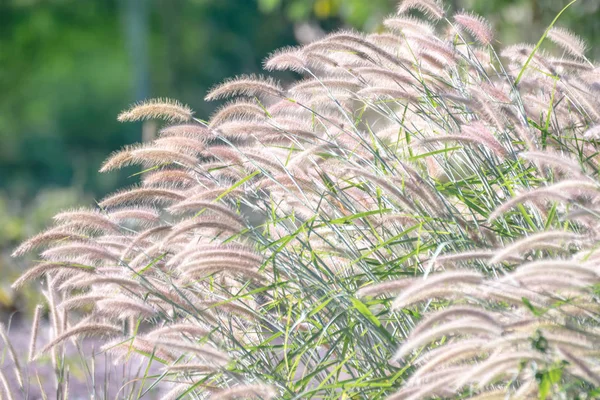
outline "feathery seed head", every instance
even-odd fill
[[[435,21],[442,19],[444,16],[444,11],[441,5],[438,0],[402,0],[398,6],[397,11],[398,14],[403,14],[412,9],[418,10],[424,13],[428,17]]]
[[[255,96],[260,96],[283,97],[284,93],[278,83],[274,79],[251,75],[249,76],[241,76],[218,85],[209,91],[205,98],[208,101],[217,100],[234,96],[244,96],[248,97]]]
[[[490,45],[493,40],[493,33],[489,22],[480,16],[464,12],[463,13],[455,14],[453,18],[458,25],[466,30],[483,45]]]
[[[568,30],[564,28],[556,27],[552,27],[548,33],[547,37],[553,42],[559,46],[568,53],[573,56],[581,58],[585,58],[586,45],[584,41],[580,38]]]
[[[129,109],[119,114],[118,121],[122,122],[126,122],[153,119],[161,119],[170,122],[184,122],[192,119],[193,113],[191,109],[175,100],[169,99],[162,99],[152,99],[134,105]]]

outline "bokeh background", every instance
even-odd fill
[[[173,97],[193,107],[198,118],[206,118],[218,104],[203,102],[204,93],[215,83],[237,74],[260,72],[263,58],[279,47],[310,41],[327,31],[343,27],[376,31],[383,17],[394,10],[397,0],[0,0],[0,315],[28,309],[36,292],[32,288],[16,294],[10,290],[10,284],[26,265],[27,260],[11,260],[10,251],[18,242],[49,224],[52,216],[59,209],[88,204],[120,186],[136,182],[135,170],[101,175],[97,171],[105,156],[123,145],[139,141],[149,134],[140,124],[118,124],[116,115],[133,102],[150,97]],[[455,9],[469,9],[486,16],[500,33],[498,38],[502,43],[537,42],[544,29],[569,1],[565,0],[447,0],[446,5]],[[559,24],[571,29],[589,42],[591,58],[600,56],[600,0],[578,0],[560,19]]]

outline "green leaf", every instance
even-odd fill
[[[354,307],[357,311],[371,322],[377,327],[379,332],[388,340],[394,344],[395,341],[391,334],[383,327],[381,323],[378,319],[369,309],[364,303],[359,300],[355,298],[351,298],[351,301]]]
[[[351,301],[355,309],[368,319],[374,324],[379,327],[381,327],[381,323],[375,316],[368,308],[366,305],[359,300],[355,298],[351,298]]]
[[[147,270],[163,259],[168,253],[164,253],[159,256],[155,258],[148,264],[139,271],[135,273],[139,276],[141,276]]]
[[[350,222],[355,219],[361,218],[372,215],[380,215],[394,211],[391,209],[379,209],[377,210],[367,211],[335,219],[328,222],[331,224],[337,225],[340,224],[346,224]],[[322,225],[318,225],[315,227],[327,226],[324,224]]]
[[[550,381],[554,384],[560,382],[563,372],[563,368],[561,367],[556,367],[558,368],[549,369],[548,374]]]
[[[330,303],[333,299],[334,298],[329,298],[314,309],[308,314],[308,317],[311,317],[316,314]]]
[[[536,316],[542,316],[546,311],[542,309],[540,309],[534,306],[527,298],[523,297],[522,296],[522,300],[525,306]]]
[[[539,399],[541,400],[545,400],[548,396],[550,392],[552,384],[549,379],[547,375],[548,374],[543,374],[541,380],[539,384]]]
[[[409,161],[415,161],[421,158],[426,158],[424,157],[432,156],[438,154],[447,153],[454,150],[459,150],[463,148],[462,146],[452,146],[454,147],[449,147],[442,149],[432,151],[418,155],[409,158]]]
[[[552,22],[548,27],[529,56],[527,60],[523,66],[518,76],[515,81],[515,87],[519,83],[522,78],[525,71],[539,49],[546,38],[548,34],[559,18],[568,8],[578,0],[573,0],[565,6],[556,16]]]
[[[538,374],[537,375],[539,382],[539,400],[545,400],[551,393],[552,388],[555,384],[559,383],[562,377],[564,364],[553,368]]]

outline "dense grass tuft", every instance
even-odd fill
[[[269,70],[292,70],[303,77],[288,87],[264,77],[242,76],[215,87],[206,99],[242,97],[221,107],[208,122],[193,118],[189,108],[170,100],[148,101],[120,115],[122,121],[157,117],[186,124],[166,126],[157,140],[113,154],[102,168],[106,171],[136,163],[145,167],[142,183],[101,200],[98,209],[74,210],[57,215],[55,226],[20,246],[15,255],[41,248],[42,263],[31,267],[15,285],[44,276],[53,332],[43,350],[50,351],[58,371],[68,340],[95,333],[104,344],[99,352],[126,364],[143,362],[138,379],[123,384],[128,398],[140,398],[157,385],[169,386],[169,398],[359,398],[380,399],[475,398],[591,398],[600,384],[598,285],[600,281],[597,131],[600,122],[599,71],[584,55],[585,45],[572,33],[553,27],[544,34],[564,51],[551,54],[538,45],[519,44],[500,49],[487,20],[465,12],[453,16],[435,0],[405,0],[385,24],[391,31],[374,34],[340,31],[302,48],[288,48],[274,54],[264,63]],[[162,364],[162,374],[148,374],[150,364]],[[59,392],[65,390],[67,379],[58,380]]]

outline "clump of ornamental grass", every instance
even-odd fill
[[[438,0],[405,0],[384,25],[391,30],[381,33],[337,32],[306,46],[278,51],[264,62],[268,70],[292,70],[302,77],[288,86],[263,77],[243,76],[214,87],[206,99],[230,99],[208,121],[192,118],[192,111],[175,101],[151,100],[121,114],[120,120],[162,119],[168,122],[155,142],[129,147],[112,155],[101,169],[108,171],[132,164],[144,166],[142,182],[106,198],[95,208],[62,212],[53,227],[23,244],[15,254],[39,249],[41,260],[14,284],[41,281],[49,301],[53,338],[37,345],[60,365],[64,347],[86,335],[105,342],[99,351],[125,363],[162,364],[162,374],[141,377],[140,397],[157,385],[169,386],[169,398],[331,398],[408,399],[451,398],[496,399],[595,396],[600,385],[599,262],[600,189],[597,133],[600,116],[599,68],[584,57],[585,44],[571,32],[551,26],[544,34],[552,46],[521,44],[501,48],[488,21],[465,11],[451,16]]]

